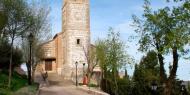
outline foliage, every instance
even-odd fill
[[[17,36],[18,37],[29,29],[30,25],[32,25],[32,22],[28,20],[30,19],[30,18],[28,10],[27,3],[25,1],[21,0],[1,0],[2,5],[3,7],[4,15],[7,16],[7,22],[3,29],[8,35],[9,33],[9,37],[14,40]]]
[[[190,83],[188,81],[187,90],[189,94],[190,92]]]
[[[9,60],[10,62],[9,58],[10,56],[10,51],[11,45],[9,44],[7,39],[0,39],[0,68],[3,69],[8,69],[9,65]],[[21,65],[19,64],[22,64],[23,59],[22,61],[23,56],[22,55],[22,51],[18,48],[14,48],[13,51],[13,64],[12,65],[14,70],[14,67],[19,66]]]
[[[131,79],[130,81],[128,77],[128,79],[124,78],[122,79],[118,79],[118,90],[119,88],[118,93],[120,95],[132,95],[132,84]]]
[[[15,56],[15,59],[14,56],[14,52],[15,43],[14,45],[15,39],[18,39],[20,42],[20,39],[27,41],[28,35],[31,33],[33,33],[34,37],[33,42],[33,54],[35,57],[33,61],[33,63],[37,63],[39,61],[41,54],[40,50],[39,49],[42,40],[44,41],[47,37],[50,30],[49,25],[49,23],[47,23],[48,14],[49,12],[48,8],[42,7],[40,3],[36,1],[34,2],[35,1],[28,2],[24,0],[1,0],[0,3],[2,9],[1,10],[0,15],[2,18],[2,22],[0,22],[0,30],[1,38],[6,38],[10,40],[10,50],[9,60],[10,60],[9,67],[9,84],[8,82],[9,88],[11,84],[12,68],[13,64],[20,60],[14,60],[16,59],[20,59],[17,57],[21,56],[22,53],[16,47],[16,54],[17,52],[19,56]],[[26,56],[30,55],[24,50],[28,51],[28,47],[24,47],[26,48],[22,51],[24,55],[24,62],[25,60],[29,61],[28,60],[25,56],[28,55]],[[36,64],[31,64],[33,65],[32,68],[34,72]],[[28,45],[28,42],[26,42],[25,45]],[[45,35],[46,37],[43,36]],[[32,74],[27,74],[30,75]]]
[[[146,94],[149,95],[150,93],[150,87],[148,81],[145,80],[145,75],[143,74],[145,74],[142,68],[137,65],[135,65],[135,69],[133,77],[133,80],[135,84],[133,90],[133,94],[136,95],[142,95]]]
[[[31,40],[32,40],[31,47],[32,55],[31,53],[32,58],[31,65],[30,62],[30,56],[29,48],[30,50],[29,43],[30,45],[28,35],[30,35],[26,33],[22,35],[22,47],[24,54],[24,62],[26,63],[28,71],[28,76],[32,77],[33,78],[28,80],[31,81],[35,80],[34,79],[34,74],[36,69],[37,63],[41,62],[40,61],[44,56],[44,52],[41,47],[41,44],[48,40],[50,37],[50,27],[51,29],[49,22],[49,15],[50,9],[49,11],[49,6],[46,5],[48,4],[43,4],[47,2],[46,1],[40,0],[38,1],[33,1],[29,3],[28,4],[30,15],[30,20],[32,20],[32,25],[30,27],[28,32],[31,33],[32,33],[33,37]],[[30,68],[31,66],[31,70]],[[30,6],[31,5],[33,6]],[[47,6],[44,6],[45,5]]]
[[[15,72],[13,73],[12,80],[12,84],[10,89],[7,89],[6,85],[8,82],[8,72],[5,70],[4,70],[0,72],[0,78],[1,76],[0,85],[0,95],[35,95],[37,90],[38,85],[36,84],[31,85],[33,86],[28,86],[27,83],[27,78],[26,76],[22,76],[18,74]]]
[[[0,22],[0,38],[3,33],[3,31],[2,31],[5,26],[7,22],[7,17],[3,11],[0,11],[0,19],[1,17]],[[1,1],[0,4],[1,6]],[[0,8],[0,10],[1,10],[1,9]]]
[[[159,68],[158,61],[157,57],[156,52],[152,51],[149,51],[146,56],[143,56],[138,66],[136,63],[135,68],[135,70],[133,76],[133,82],[135,83],[132,89],[133,95],[151,95],[151,84],[153,81],[157,81],[158,89],[157,90],[158,95],[164,95],[160,92],[163,92],[163,88],[162,84],[160,84],[158,83],[159,81]],[[172,95],[179,95],[180,93],[181,86],[181,82],[178,80],[176,79],[172,82],[173,86]]]
[[[178,61],[181,56],[188,53],[188,49],[184,48],[189,42],[189,37],[190,39],[189,32],[189,24],[190,16],[189,12],[190,8],[190,3],[188,0],[183,2],[183,3],[178,6],[172,7],[167,7],[159,9],[153,12],[152,11],[150,7],[150,2],[147,0],[145,0],[143,19],[142,19],[137,18],[139,17],[133,16],[134,22],[135,27],[136,25],[136,31],[139,35],[140,39],[139,41],[140,47],[139,49],[144,52],[145,52],[152,49],[156,51],[159,60],[160,66],[160,82],[166,84],[166,86],[164,90],[165,95],[170,95],[174,86],[171,82],[175,80],[178,64]],[[167,54],[172,54],[173,58],[173,64],[169,73],[168,77],[166,77],[166,75],[164,65],[164,55],[166,55]]]
[[[157,55],[155,51],[149,51],[146,56],[143,56],[139,64],[140,69],[144,70],[143,71],[142,73],[146,74],[144,78],[148,81],[158,80],[159,74],[158,75],[159,71],[159,67]]]
[[[91,83],[87,86],[92,87],[100,87],[98,85]]]
[[[10,89],[7,89],[6,85],[8,82],[8,72],[5,70],[4,70],[0,72],[0,78],[1,76],[0,85],[0,89],[6,91],[4,92],[9,91],[16,91],[21,88],[25,86],[26,86],[27,81],[27,77],[23,76],[20,75],[15,72],[13,73],[12,82],[13,85],[11,85]]]
[[[129,55],[127,55],[125,51],[125,47],[124,43],[120,40],[120,36],[119,32],[114,32],[113,28],[110,28],[109,31],[107,38],[104,40],[98,40],[96,43],[97,58],[99,61],[100,66],[103,72],[103,79],[101,83],[102,83],[102,89],[107,92],[111,94],[118,95],[119,87],[118,88],[119,71],[120,69],[126,66],[126,64],[132,63],[131,62],[131,60],[126,60],[129,59]]]
[[[12,72],[13,56],[14,42],[16,38],[21,36],[21,35],[27,31],[32,24],[32,19],[30,19],[30,12],[29,14],[28,9],[26,1],[22,0],[1,0],[2,9],[4,13],[7,18],[7,21],[5,25],[2,30],[2,31],[6,32],[3,34],[7,34],[8,38],[9,36],[10,42],[11,43],[10,46],[11,46],[10,53],[10,57],[9,61],[10,59],[9,68],[9,77],[8,81],[9,79],[8,85],[9,89],[11,86]]]
[[[151,89],[150,90],[151,86],[151,83],[154,81],[159,81],[159,69],[157,55],[154,51],[149,51],[146,56],[143,56],[138,66],[136,63],[135,68],[135,70],[133,76],[133,81],[135,84],[133,90],[133,94],[136,95],[150,95]]]
[[[90,47],[88,50],[87,48],[85,49],[83,45],[83,49],[87,62],[88,65],[86,66],[88,66],[87,71],[88,82],[88,86],[91,87],[90,84],[91,86],[91,79],[94,73],[94,68],[99,65],[98,62],[99,60],[97,58],[97,51],[95,46],[94,45],[90,45]],[[99,80],[100,82],[100,78],[96,80],[98,81],[96,82],[100,83]]]

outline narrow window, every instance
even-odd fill
[[[77,45],[80,45],[80,39],[77,39]]]

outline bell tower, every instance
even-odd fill
[[[74,63],[78,62],[77,67],[78,76],[82,75],[83,73],[83,65],[81,64],[86,63],[87,65],[87,51],[89,51],[90,43],[90,29],[89,4],[89,0],[64,0],[64,2],[62,10],[62,20],[63,44],[64,47],[63,52],[64,56],[63,69],[62,73],[65,79],[68,79],[75,78],[76,68],[76,64]]]

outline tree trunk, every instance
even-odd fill
[[[35,72],[35,68],[33,68],[32,71],[32,82],[34,82]]]
[[[166,80],[166,75],[164,67],[164,60],[163,62],[164,59],[161,53],[160,54],[161,49],[160,51],[160,45],[159,47],[158,43],[156,43],[156,48],[158,52],[157,54],[160,66],[160,83],[163,84]]]
[[[172,83],[169,79],[166,83],[166,85],[164,89],[164,95],[172,95]]]
[[[164,67],[163,56],[160,54],[158,54],[158,56],[160,67],[160,82],[161,84],[164,83],[165,79],[166,81],[166,76]]]
[[[32,72],[31,72],[32,73],[31,76],[32,78],[31,78],[31,82],[33,83],[34,82],[34,76],[35,76],[36,65],[34,64],[34,55],[33,54],[31,54],[32,56],[31,56],[32,57],[31,59],[33,60],[31,60],[31,63],[33,63],[31,64]],[[33,53],[33,52],[30,52]],[[32,50],[31,50],[32,51]]]
[[[28,85],[31,85],[32,83],[31,77],[32,78],[31,76],[32,72],[31,74],[32,66],[32,44],[33,43],[29,42],[30,47],[29,48],[29,57],[28,70]]]
[[[86,75],[88,75],[87,79],[89,88],[90,88],[90,84],[91,78],[90,72]]]
[[[118,75],[117,77],[117,72],[118,71],[114,70],[114,77],[115,89],[115,95],[118,95],[118,90],[117,79]]]
[[[166,86],[164,90],[165,95],[172,95],[172,91],[173,85],[172,83],[175,79],[177,71],[178,65],[178,56],[177,49],[175,46],[172,50],[173,56],[173,63],[170,73],[170,77],[169,75],[168,79],[166,83]]]
[[[175,47],[172,49],[173,53],[173,64],[169,78],[169,80],[173,81],[175,79],[177,71],[178,65],[178,57],[177,48]]]
[[[26,63],[27,67],[28,77],[28,85],[31,85],[31,67],[30,62],[28,62]]]
[[[9,75],[8,84],[8,88],[12,87],[11,86],[12,72],[12,65],[13,53],[13,49],[14,37],[11,39],[11,52],[10,57],[9,70]]]

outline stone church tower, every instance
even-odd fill
[[[44,55],[42,59],[41,60],[40,64],[43,70],[50,72],[55,72],[59,75],[63,76],[66,79],[74,79],[76,74],[76,62],[78,63],[77,68],[79,80],[79,82],[81,77],[82,79],[83,73],[83,63],[85,63],[86,65],[85,66],[87,67],[87,59],[89,49],[91,45],[90,42],[90,28],[89,7],[89,0],[64,0],[62,10],[62,32],[56,34],[53,39],[42,44],[42,47],[44,51]]]
[[[63,49],[63,56],[64,58],[62,68],[62,75],[67,79],[73,78],[75,76],[76,62],[78,63],[78,75],[82,75],[83,71],[83,63],[87,63],[87,60],[86,55],[90,45],[90,30],[89,5],[89,0],[64,0],[64,2],[62,10],[62,32],[63,32],[62,36],[63,40],[62,38],[63,45],[62,43]]]

